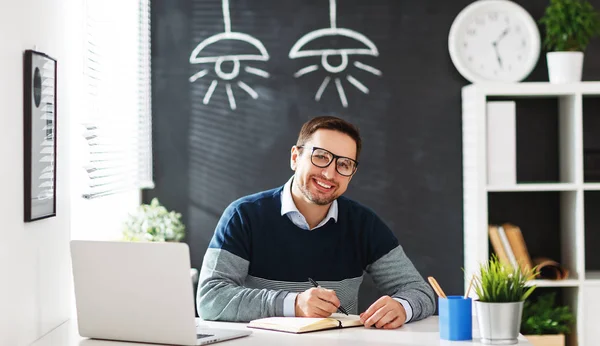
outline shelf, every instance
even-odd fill
[[[586,272],[586,277],[585,281],[587,285],[588,284],[600,285],[600,271],[590,271]]]
[[[584,183],[583,186],[584,190],[589,191],[600,191],[600,183]]]
[[[579,280],[575,279],[567,279],[565,280],[532,280],[528,281],[528,286],[530,286],[534,284],[538,287],[578,287],[579,285]]]
[[[573,183],[525,183],[521,184],[499,186],[487,186],[487,192],[524,192],[547,191],[574,191],[577,189],[577,185]],[[598,188],[600,189],[600,184],[598,184]]]
[[[600,95],[600,82],[584,82],[565,84],[552,84],[548,82],[525,82],[521,83],[480,83],[474,84],[464,87],[464,90],[467,94],[475,90],[489,96],[520,96],[524,97],[531,96],[555,96],[580,94],[589,95]]]
[[[565,280],[529,280],[526,285],[539,287],[532,295],[539,296],[547,292],[557,292],[561,304],[571,307],[577,321],[567,342],[571,346],[595,346],[600,338],[597,313],[600,308],[600,254],[598,247],[600,240],[600,175],[600,118],[600,81],[553,84],[547,82],[501,83],[475,83],[462,88],[463,179],[463,221],[464,267],[467,273],[476,273],[481,263],[489,259],[495,248],[487,231],[490,224],[512,223],[520,228],[530,256],[552,258],[568,269],[571,275]],[[493,180],[495,176],[489,169],[495,161],[489,136],[500,133],[487,120],[491,102],[507,102],[514,102],[516,123],[508,128],[515,126],[516,150],[510,149],[510,180]],[[468,288],[469,282],[465,279],[463,287]]]

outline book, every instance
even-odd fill
[[[537,274],[534,279],[564,280],[568,278],[569,274],[569,270],[564,267],[559,263],[549,258],[541,257],[531,258],[529,253],[522,233],[519,227],[510,223],[504,223],[501,225],[489,225],[489,237],[494,251],[501,262],[514,268],[518,266],[524,274],[529,273],[535,266]]]
[[[504,226],[500,225],[502,226],[498,226],[498,232],[503,248],[504,248],[509,261],[512,268],[516,268],[520,265],[517,262],[513,249],[512,244],[510,243],[504,228]]]
[[[341,328],[363,326],[358,315],[347,315],[336,313],[326,318],[291,317],[271,317],[253,320],[246,327],[293,333],[302,333]]]
[[[501,263],[508,266],[512,266],[507,251],[508,249],[505,248],[501,239],[499,231],[499,226],[495,225],[489,225],[489,238],[492,245],[493,249]]]
[[[530,272],[533,266],[524,238],[521,231],[519,227],[513,224],[509,223],[505,223],[502,225],[511,248],[517,263],[521,269],[524,274]]]
[[[487,181],[488,185],[512,185],[516,184],[516,103],[513,101],[493,101],[486,104],[487,115],[486,119],[487,147]]]

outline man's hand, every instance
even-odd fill
[[[360,319],[364,326],[368,328],[374,325],[378,328],[389,329],[394,329],[403,325],[406,320],[406,312],[401,303],[388,296],[383,296],[374,303],[364,312],[360,314]]]
[[[336,312],[341,303],[333,290],[330,290],[319,287],[317,288],[311,288],[297,295],[295,305],[295,315],[298,317],[329,317],[332,313]]]

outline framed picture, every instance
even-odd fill
[[[56,216],[56,176],[57,134],[56,92],[57,88],[57,61],[45,54],[31,50],[26,50],[24,57],[24,170],[25,174],[24,185],[24,214],[25,222]]]

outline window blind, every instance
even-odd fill
[[[152,167],[150,46],[150,13],[149,0],[139,0],[135,2],[124,2],[116,0],[87,0],[84,51],[84,77],[85,81],[84,104],[85,113],[82,118],[83,136],[87,144],[86,158],[83,166],[86,177],[84,185],[83,197],[88,199],[101,197],[133,189],[153,188]]]

